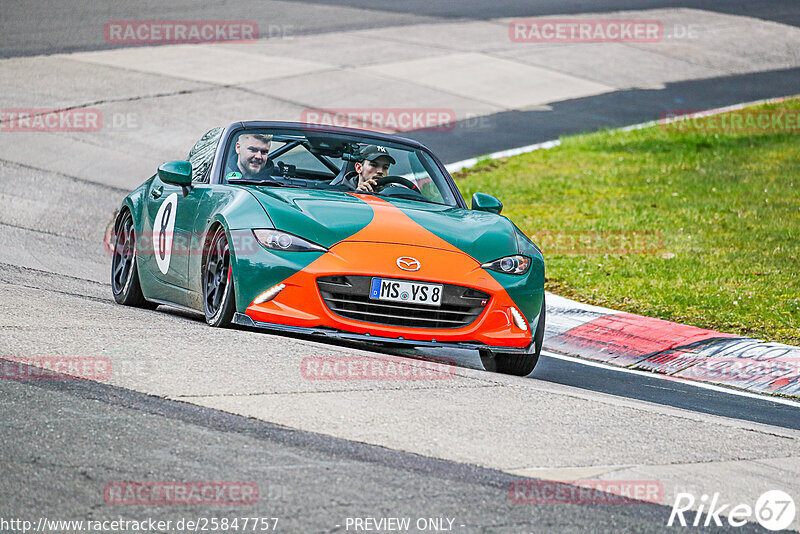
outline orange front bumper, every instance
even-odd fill
[[[356,241],[345,241],[336,245],[301,271],[282,281],[285,287],[273,300],[259,304],[250,303],[245,314],[256,322],[308,328],[327,327],[348,332],[390,338],[431,342],[475,342],[493,346],[522,348],[530,345],[532,337],[529,329],[524,330],[515,325],[510,310],[515,304],[501,285],[472,258],[461,252],[427,247]],[[346,318],[332,312],[324,302],[316,283],[318,276],[349,275],[373,276],[466,286],[488,293],[491,297],[482,313],[469,325],[457,328],[414,328],[373,323]],[[421,262],[421,268],[414,272],[401,270],[395,261],[402,256],[412,256]]]

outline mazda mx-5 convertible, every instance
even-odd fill
[[[300,123],[239,122],[209,131],[194,145],[186,161],[168,162],[124,199],[113,229],[112,290],[117,303],[136,306],[167,305],[201,311],[211,326],[241,325],[253,328],[397,345],[478,349],[486,368],[517,375],[530,374],[539,358],[544,330],[544,260],[538,247],[501,213],[502,203],[488,194],[476,193],[469,209],[442,163],[423,145],[401,137],[351,129]],[[366,180],[371,186],[358,188]]]

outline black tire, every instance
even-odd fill
[[[133,218],[129,210],[125,209],[120,214],[115,222],[113,232],[113,250],[112,255],[111,278],[112,293],[116,302],[123,305],[154,309],[158,305],[149,302],[144,298],[141,288],[136,261],[136,238]]]
[[[519,376],[527,376],[533,371],[538,361],[542,347],[545,325],[545,317],[546,309],[544,299],[543,301],[540,316],[532,342],[534,343],[534,352],[529,354],[497,353],[491,353],[487,351],[480,351],[481,359],[485,369],[489,371]]]
[[[213,327],[226,327],[230,325],[234,314],[236,310],[233,278],[230,262],[230,252],[226,232],[222,226],[217,226],[209,242],[208,251],[203,261],[202,274],[202,280],[204,311],[207,323]]]

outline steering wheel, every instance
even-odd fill
[[[413,182],[401,176],[392,175],[379,178],[376,181],[376,187],[382,187],[393,183],[401,185],[406,187],[418,193],[420,193],[418,186]]]

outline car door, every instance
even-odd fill
[[[143,234],[140,238],[140,259],[154,278],[161,282],[163,293],[163,300],[186,306],[187,279],[189,259],[194,252],[193,247],[192,231],[196,213],[196,195],[194,187],[186,191],[181,187],[163,182],[156,175],[147,193],[143,229]]]
[[[185,286],[190,293],[187,297],[191,300],[187,305],[197,309],[202,309],[202,298],[201,273],[204,249],[204,240],[214,214],[219,209],[219,200],[217,192],[226,186],[197,182],[193,184],[191,193],[184,198],[185,209],[193,213],[192,220],[184,219],[187,225],[187,238],[191,239],[191,252],[186,259],[185,272],[186,284]]]

